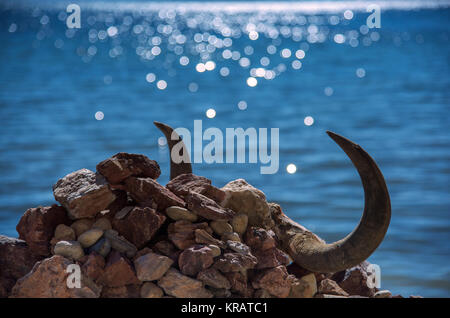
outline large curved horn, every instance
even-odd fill
[[[337,272],[354,266],[365,260],[372,254],[382,241],[387,231],[390,222],[391,210],[389,193],[383,176],[373,159],[358,145],[347,139],[332,132],[327,131],[328,135],[338,144],[351,159],[359,174],[363,185],[365,197],[365,205],[363,215],[357,228],[346,237],[334,243],[327,244],[313,233],[293,221],[281,212],[272,215],[276,224],[274,228],[284,247],[297,264],[311,271],[318,272]]]
[[[170,181],[179,175],[187,173],[192,173],[192,167],[190,162],[175,163],[172,158],[172,149],[174,145],[180,142],[181,138],[171,127],[163,123],[158,122],[154,121],[154,125],[163,132],[167,140],[169,149],[170,159],[171,160],[170,165]],[[189,154],[183,141],[182,144],[182,149],[180,155],[182,156],[189,157]]]

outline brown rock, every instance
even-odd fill
[[[224,208],[220,206],[214,201],[210,199],[203,195],[194,192],[190,192],[185,198],[187,205],[188,209],[201,216],[209,220],[228,220],[232,218],[235,214],[232,210]]]
[[[194,231],[197,229],[202,229],[207,231],[211,235],[212,231],[206,222],[200,223],[192,223],[184,220],[180,220],[169,224],[168,229],[168,238],[174,243],[176,247],[180,249],[184,249],[189,247],[195,244],[195,236]]]
[[[141,154],[119,153],[99,163],[96,168],[98,172],[104,176],[110,184],[116,184],[120,183],[130,176],[157,179],[161,173],[158,163]]]
[[[84,274],[94,281],[98,279],[103,273],[105,265],[105,259],[100,255],[95,252],[92,252],[92,253],[84,257],[86,258],[80,261],[83,263],[83,264],[81,268]]]
[[[106,182],[104,178],[87,169],[82,169],[72,173],[57,181],[57,182],[53,187],[53,192],[56,200],[67,209],[70,219],[92,218],[101,211],[106,209],[116,198]]]
[[[339,286],[343,289],[350,295],[358,295],[362,296],[371,297],[375,294],[376,290],[374,282],[375,274],[369,271],[370,267],[370,263],[366,261],[352,268],[346,270],[342,272],[336,274],[331,278],[338,282]]]
[[[201,271],[211,266],[214,262],[213,257],[213,251],[209,247],[201,245],[195,245],[185,250],[179,255],[178,264],[181,272],[186,275],[195,276]]]
[[[198,218],[198,216],[194,213],[184,208],[178,206],[174,206],[166,209],[166,213],[171,219],[176,221],[180,220],[184,220],[192,222],[196,222]]]
[[[275,247],[276,243],[274,239],[275,235],[270,229],[269,231],[261,228],[254,227],[250,227],[245,234],[244,240],[247,245],[254,251],[264,251]]]
[[[78,240],[83,247],[87,248],[95,244],[103,235],[104,231],[98,228],[93,228],[81,234],[78,238]]]
[[[164,290],[166,294],[180,298],[210,298],[213,296],[211,292],[207,290],[203,287],[203,283],[200,281],[181,274],[180,272],[173,268],[170,268],[162,278],[158,281],[158,285]]]
[[[291,290],[289,296],[289,298],[312,298],[317,292],[317,287],[316,278],[314,274],[315,273],[310,273],[300,278],[300,279],[296,278],[292,279]]]
[[[32,253],[30,249],[25,242],[25,241],[0,235],[0,298],[7,297],[17,280],[27,274],[33,267],[36,262],[42,259],[42,257]]]
[[[98,282],[103,285],[109,287],[118,287],[126,285],[135,284],[140,284],[139,280],[138,280],[130,262],[116,251],[112,251],[109,255],[106,264],[103,274],[99,277]]]
[[[85,284],[82,279],[81,288],[67,288],[67,279],[70,273],[66,272],[68,266],[72,264],[69,260],[59,255],[55,255],[40,262],[36,263],[31,272],[19,279],[14,287],[13,286],[11,297],[16,298],[95,298],[99,297],[99,290],[96,288],[92,289]]]
[[[213,268],[208,268],[198,273],[197,278],[197,279],[201,281],[206,285],[219,289],[230,289],[231,285],[227,278],[223,275],[217,270]]]
[[[181,251],[176,248],[171,242],[164,240],[158,242],[154,245],[154,249],[161,254],[162,254],[170,258],[176,263],[178,262],[178,258]]]
[[[104,287],[102,291],[101,298],[139,298],[140,296],[140,285],[132,284],[129,285],[116,287]]]
[[[152,281],[160,279],[167,271],[173,263],[171,259],[165,256],[154,253],[149,253],[138,258],[134,261],[135,269],[136,267],[137,276],[140,281]]]
[[[141,287],[140,294],[141,298],[159,298],[163,297],[164,293],[162,289],[155,284],[150,282],[145,282]]]
[[[213,266],[219,270],[223,273],[234,272],[244,272],[248,269],[251,269],[255,267],[257,263],[257,259],[253,255],[249,254],[248,255],[239,253],[226,253],[216,260]]]
[[[254,296],[256,298],[274,298],[274,296],[273,296],[267,291],[263,289],[259,289],[255,291]]]
[[[215,245],[219,247],[224,248],[226,247],[226,245],[223,241],[215,239],[212,235],[205,230],[201,229],[196,229],[195,232],[195,242],[201,244],[210,244]]]
[[[153,237],[167,218],[163,215],[150,208],[142,208],[136,207],[123,219],[119,220],[115,219],[113,221],[113,227],[122,235],[139,249],[143,248]]]
[[[241,242],[239,235],[235,232],[230,232],[232,233],[225,233],[221,238],[222,241],[230,241]]]
[[[137,251],[137,250],[136,246],[135,246],[127,240],[121,236],[119,236],[117,231],[113,230],[108,230],[104,232],[104,237],[108,240],[112,248],[119,252],[124,254],[129,258],[130,258],[134,257]]]
[[[230,282],[231,286],[231,291],[238,294],[243,297],[248,298],[252,297],[254,292],[254,289],[250,286],[248,285],[247,281],[247,277],[246,273],[238,272],[230,272],[224,274]]]
[[[71,241],[76,240],[76,235],[74,230],[70,227],[64,224],[59,224],[55,229],[54,235],[54,239],[57,241],[65,240],[66,241]]]
[[[162,186],[154,180],[150,178],[140,178],[130,177],[125,180],[126,189],[135,200],[140,203],[143,202],[147,202],[151,198],[157,205],[159,211],[165,211],[165,209],[171,206],[179,206],[184,207],[185,205],[184,201],[178,197],[173,193],[166,188]]]
[[[255,269],[273,268],[282,265],[288,266],[292,262],[290,258],[287,254],[280,250],[276,248],[272,248],[265,250],[259,250],[253,251],[253,255],[258,259],[258,263]]]
[[[19,235],[19,239],[26,241],[30,249],[37,255],[46,256],[50,255],[50,241],[53,236],[56,227],[60,224],[68,224],[69,221],[66,214],[66,210],[62,207],[53,204],[51,207],[41,207],[28,209],[21,218],[16,228]]]
[[[71,228],[75,231],[76,237],[78,237],[83,233],[87,231],[91,228],[95,221],[93,219],[89,219],[86,218],[82,219],[77,220],[70,225]]]
[[[153,250],[147,247],[144,247],[144,248],[138,251],[133,258],[133,262],[138,258],[145,255],[149,253],[153,253]]]
[[[298,278],[300,278],[311,273],[310,271],[303,268],[295,263],[292,263],[288,266],[287,267],[288,273],[293,275]]]
[[[289,296],[291,288],[291,281],[288,277],[288,273],[285,266],[278,266],[278,267],[271,269],[266,270],[257,274],[255,278],[252,283],[254,288],[261,288],[266,290],[272,295],[281,298],[285,298]]]
[[[112,227],[111,223],[108,218],[105,217],[101,217],[94,222],[92,226],[93,229],[100,229],[104,231],[112,229]]]
[[[343,296],[349,296],[347,292],[346,292],[334,281],[330,279],[324,279],[319,283],[318,292],[322,294],[327,294]]]
[[[240,242],[228,240],[226,242],[228,249],[229,249],[235,252],[245,254],[251,254],[250,248],[246,245]]]
[[[221,202],[225,197],[225,193],[221,190],[211,185],[211,181],[205,177],[197,176],[191,173],[180,175],[170,181],[166,186],[167,188],[178,196],[183,199],[187,196],[190,191],[196,193],[201,194],[217,202]]]
[[[238,233],[239,235],[243,235],[246,231],[248,223],[248,218],[247,214],[242,213],[238,213],[240,214],[235,215],[231,221],[230,222],[233,228],[234,232]]]
[[[210,222],[210,226],[214,232],[215,233],[220,236],[224,235],[226,233],[234,232],[232,227],[227,221],[223,220],[217,220],[215,221]]]

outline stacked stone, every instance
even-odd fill
[[[40,207],[27,210],[17,225],[20,240],[0,238],[0,264],[9,270],[0,274],[0,296],[23,297],[144,297],[149,298],[172,297],[192,298],[229,297],[253,297],[257,298],[278,297],[350,297],[354,295],[370,297],[392,297],[388,291],[378,291],[367,283],[371,278],[366,264],[333,275],[308,272],[293,263],[289,256],[282,251],[275,235],[270,229],[270,215],[273,204],[268,204],[263,193],[241,179],[233,181],[221,189],[212,185],[209,179],[191,174],[183,174],[172,180],[164,187],[156,181],[161,172],[158,163],[142,155],[121,153],[97,164],[97,173],[83,168],[62,178],[53,187],[54,197],[62,206]],[[71,272],[67,270],[74,263],[81,269],[81,286],[71,289],[67,282]],[[13,260],[18,257],[21,261],[20,268]]]

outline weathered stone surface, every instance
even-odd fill
[[[240,214],[235,215],[230,222],[234,231],[240,235],[243,235],[246,231],[248,224],[248,218],[247,214],[242,213],[238,213]]]
[[[160,168],[157,162],[143,155],[126,153],[121,152],[99,163],[96,168],[98,172],[104,176],[110,184],[118,184],[130,176],[156,179],[160,176],[161,172]]]
[[[129,177],[125,182],[126,188],[127,190],[133,198],[135,200],[140,203],[143,202],[147,202],[151,198],[157,205],[159,211],[165,211],[165,209],[171,206],[177,206],[184,207],[185,205],[184,201],[178,197],[168,189],[162,186],[154,180],[150,178],[141,178]]]
[[[289,298],[312,298],[317,292],[317,286],[315,274],[311,273],[304,276],[299,279],[293,279],[292,281],[290,295],[289,293]]]
[[[217,257],[221,255],[221,250],[218,246],[213,244],[208,244],[210,245],[206,245],[212,250],[212,255],[213,257]]]
[[[190,211],[184,208],[176,206],[171,206],[173,207],[168,207],[166,210],[166,214],[173,220],[177,221],[180,220],[184,220],[192,222],[196,222],[198,218],[198,216]]]
[[[197,276],[197,279],[203,282],[205,285],[210,286],[214,288],[221,289],[230,289],[231,285],[227,278],[223,275],[217,270],[213,268],[209,268],[199,272]]]
[[[82,262],[83,264],[81,268],[83,273],[88,276],[88,277],[94,281],[98,279],[103,273],[105,265],[105,261],[104,257],[99,254],[95,252],[93,252],[83,258]]]
[[[114,230],[108,230],[104,232],[104,236],[108,239],[110,243],[112,248],[119,252],[124,254],[129,258],[131,258],[136,254],[137,250],[136,246],[134,245],[124,238],[118,235],[118,232]]]
[[[215,233],[220,236],[225,235],[223,234],[227,233],[233,232],[233,229],[231,225],[225,220],[216,220],[211,222],[210,221],[210,226],[214,232]]]
[[[241,242],[239,235],[235,232],[230,232],[232,233],[225,233],[221,238],[222,241],[229,241]]]
[[[94,252],[98,253],[99,254],[104,257],[106,257],[109,253],[111,250],[111,244],[109,240],[105,238],[102,238],[99,240],[93,245],[89,248],[89,253]]]
[[[137,276],[140,281],[152,281],[160,279],[167,271],[173,263],[171,259],[165,256],[154,253],[149,253],[138,258],[134,262],[135,267],[137,274]]]
[[[31,272],[19,279],[14,287],[13,286],[11,297],[18,298],[92,298],[99,297],[99,289],[89,287],[82,281],[81,288],[67,288],[67,278],[70,273],[66,272],[67,267],[73,263],[62,256],[56,255],[35,264]]]
[[[101,296],[101,298],[139,298],[140,296],[140,290],[141,286],[136,284],[131,284],[129,285],[122,286],[116,287],[111,287],[105,286],[102,291]]]
[[[244,240],[247,245],[254,251],[262,251],[273,248],[275,247],[276,243],[274,238],[275,234],[271,231],[256,227],[250,227],[245,234]]]
[[[98,219],[93,223],[92,228],[99,229],[103,230],[104,231],[112,229],[112,227],[111,223],[108,218],[104,217],[102,217]]]
[[[144,247],[144,248],[138,251],[133,258],[133,262],[140,257],[145,255],[149,253],[153,253],[153,250],[148,247]]]
[[[247,281],[247,277],[246,273],[238,272],[229,272],[224,274],[227,278],[230,283],[231,287],[231,291],[238,294],[242,297],[248,298],[253,296],[254,290],[248,285]]]
[[[99,283],[108,287],[118,287],[126,285],[135,284],[140,284],[132,267],[130,263],[127,259],[120,255],[120,253],[116,251],[113,251],[109,254],[104,271],[98,280]]]
[[[168,229],[168,238],[174,243],[176,247],[183,250],[195,244],[195,236],[194,231],[197,229],[202,229],[207,231],[211,235],[212,231],[206,222],[200,223],[192,223],[184,220],[180,220],[173,223],[169,224]]]
[[[95,221],[93,219],[89,219],[86,218],[82,219],[77,220],[70,225],[71,228],[75,231],[76,237],[80,236],[81,234],[85,232],[91,228]]]
[[[258,263],[256,269],[272,268],[281,265],[285,265],[285,266],[289,265],[292,261],[288,255],[282,251],[276,248],[273,248],[265,250],[257,250],[253,251],[253,255],[258,259]]]
[[[322,294],[327,294],[343,296],[349,296],[347,292],[346,292],[334,281],[330,279],[323,279],[319,284],[318,288],[318,292]]]
[[[227,247],[231,250],[238,253],[247,254],[251,254],[250,248],[246,245],[240,242],[228,240],[227,242],[226,240]]]
[[[71,241],[76,240],[76,235],[74,230],[70,227],[64,224],[59,224],[55,229],[54,235],[54,239],[57,241],[65,240],[67,241]]]
[[[178,262],[178,258],[181,251],[176,248],[171,242],[164,240],[158,242],[154,245],[154,249],[161,254],[162,254],[170,258],[176,263]]]
[[[373,297],[376,298],[390,298],[392,297],[392,293],[388,290],[380,290],[375,293]]]
[[[213,251],[209,247],[201,245],[195,245],[185,250],[179,255],[178,264],[181,272],[186,275],[195,276],[201,271],[211,266],[214,262],[213,257]]]
[[[0,235],[0,298],[7,297],[16,282],[16,280],[22,277],[30,271],[36,262],[42,259],[42,256],[39,256],[32,253],[25,241]]]
[[[187,196],[189,192],[194,192],[205,196],[217,202],[221,202],[225,197],[225,193],[221,190],[211,185],[211,181],[206,178],[189,173],[180,175],[170,181],[166,186],[167,188],[178,196],[183,199]]]
[[[96,228],[93,228],[81,234],[78,238],[78,240],[83,248],[87,248],[95,244],[103,235],[104,231],[100,229]]]
[[[164,290],[166,294],[179,298],[210,298],[213,296],[211,292],[205,289],[202,282],[184,275],[174,268],[170,268],[162,278],[158,281],[158,285]]]
[[[126,206],[123,208],[115,214],[114,218],[118,220],[121,220],[125,218],[128,214],[130,212],[136,207],[133,206]]]
[[[238,213],[245,213],[248,217],[248,224],[251,226],[259,226],[264,227],[272,225],[272,221],[268,204],[265,197],[264,193],[250,185],[243,179],[238,179],[228,183],[222,189],[226,194],[226,198],[221,204],[223,207],[228,208]]]
[[[244,254],[236,253],[226,253],[216,260],[213,266],[217,269],[224,273],[231,272],[237,272],[239,271],[244,272],[248,269],[251,269],[255,267],[257,263],[257,259],[253,255],[249,254],[248,255]]]
[[[164,294],[163,290],[155,284],[150,282],[145,282],[141,287],[140,294],[141,298],[161,298]]]
[[[143,248],[153,237],[167,218],[165,216],[148,207],[144,208],[135,207],[124,219],[118,220],[113,220],[113,227],[122,235],[139,249]]]
[[[82,169],[67,175],[58,181],[53,187],[53,192],[56,200],[67,209],[70,219],[93,218],[99,212],[106,209],[116,198],[106,182],[102,177],[87,169]]]
[[[374,273],[369,271],[370,267],[370,263],[366,261],[359,265],[336,274],[331,278],[336,281],[349,295],[358,295],[362,296],[371,297],[375,294],[376,290],[374,281],[375,277]]]
[[[56,227],[60,224],[68,224],[69,221],[66,214],[66,210],[62,207],[53,204],[51,207],[40,207],[28,209],[21,218],[16,228],[16,229],[19,234],[19,239],[26,241],[30,249],[37,255],[46,256],[50,255],[50,241],[53,236]]]
[[[292,280],[288,279],[289,274],[284,266],[278,266],[278,267],[262,271],[263,272],[258,273],[252,283],[254,288],[261,288],[266,290],[272,295],[281,298],[285,298],[289,296],[291,288],[291,281]]]
[[[80,243],[77,241],[60,241],[55,244],[54,251],[55,255],[60,255],[64,257],[69,259],[78,260],[84,256],[84,252],[82,247]]]
[[[347,298],[349,297],[339,295],[327,294],[319,294],[319,293],[315,295],[314,298]]]
[[[217,204],[214,200],[210,199],[203,195],[194,192],[190,192],[185,198],[187,205],[188,209],[201,216],[209,220],[228,220],[232,218],[235,214],[232,210],[224,208]]]
[[[211,234],[206,231],[202,229],[196,229],[195,232],[195,242],[201,244],[212,244],[217,246],[221,248],[225,248],[227,246],[226,245],[223,241],[215,239]]]

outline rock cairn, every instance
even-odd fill
[[[220,189],[212,185],[209,179],[191,174],[180,175],[163,187],[156,181],[161,172],[157,162],[138,154],[119,153],[97,165],[97,172],[82,169],[69,174],[53,185],[53,194],[60,205],[32,208],[26,211],[17,225],[19,240],[0,235],[0,297],[142,297],[149,298],[172,297],[191,298],[232,297],[279,298],[328,297],[393,297],[389,291],[379,291],[370,284],[374,276],[367,270],[368,262],[336,274],[312,273],[292,263],[291,257],[281,250],[275,234],[261,223],[278,205],[267,202],[264,194],[241,179],[233,181]],[[79,265],[82,284],[71,289],[67,283],[70,273],[66,270],[73,264]]]

